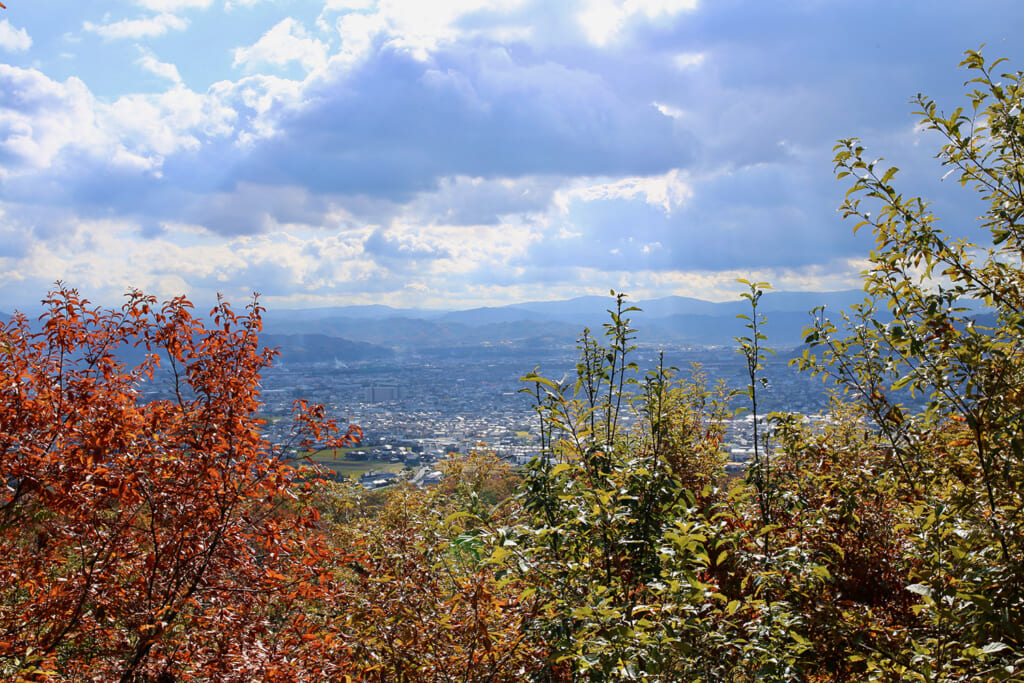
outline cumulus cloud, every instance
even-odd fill
[[[476,39],[518,41],[532,36],[533,28],[521,15],[531,4],[531,0],[437,0],[427,3],[416,0],[386,0],[382,2],[371,0],[327,0],[317,20],[317,26],[324,30],[330,28],[329,19],[336,14],[342,14],[335,24],[342,39],[342,55],[349,59],[359,51],[352,46],[362,46],[378,35],[383,35],[390,48],[403,51],[421,61],[426,61],[434,51],[461,41]]]
[[[346,13],[336,21],[336,28],[340,41],[340,47],[331,57],[331,63],[336,69],[344,70],[358,64],[369,55],[375,44],[379,43],[378,37],[387,31],[387,21],[380,13],[370,14],[356,13]],[[321,17],[317,22],[322,30],[326,30],[327,26]]]
[[[225,10],[231,10],[237,7],[252,7],[262,2],[273,1],[271,0],[226,0],[225,5]]]
[[[827,259],[850,258],[870,248],[870,239],[864,235],[854,236],[840,221],[829,198],[830,180],[825,176],[813,179],[797,168],[768,164],[688,178],[673,172],[660,177],[625,179],[608,183],[582,184],[557,193],[558,214],[552,216],[547,236],[526,254],[523,262],[554,267],[574,265],[615,270],[635,269],[650,271],[744,268],[804,268]]]
[[[397,208],[406,216],[420,223],[465,226],[498,225],[511,216],[534,215],[544,213],[550,209],[557,190],[564,185],[566,179],[554,176],[525,176],[521,178],[487,178],[458,175],[440,179],[436,189],[419,193],[412,201]]]
[[[327,46],[319,40],[309,36],[302,24],[289,17],[280,22],[268,31],[253,45],[249,47],[234,49],[234,66],[241,66],[251,70],[263,65],[283,66],[296,61],[308,71],[324,66],[327,60]]]
[[[198,199],[188,211],[186,217],[190,221],[220,234],[233,235],[267,232],[279,226],[291,224],[318,228],[329,222],[333,207],[326,198],[312,195],[303,187],[281,187],[241,183],[231,191],[215,192]]]
[[[137,62],[142,69],[153,74],[170,81],[175,84],[181,84],[182,80],[177,68],[173,63],[161,62],[151,53],[143,50],[142,54]]]
[[[573,186],[557,193],[555,201],[563,213],[568,213],[570,204],[575,201],[590,202],[601,200],[630,200],[642,196],[648,205],[660,207],[666,216],[670,216],[675,209],[694,196],[692,185],[686,180],[683,173],[676,168],[667,173],[655,176],[641,177],[628,177],[605,183],[594,183],[581,180],[574,182]]]
[[[256,203],[266,209],[237,217],[232,193],[246,198],[245,187],[304,187],[314,195],[343,197],[330,204],[384,219],[407,211],[421,219],[460,225],[498,224],[504,215],[543,212],[565,174],[612,175],[661,172],[685,161],[697,142],[685,132],[674,131],[672,120],[646,102],[623,99],[599,76],[587,70],[515,56],[503,48],[439,50],[426,62],[385,38],[352,46],[366,22],[390,35],[377,16],[349,12],[338,23],[342,54],[347,46],[363,57],[340,68],[323,66],[327,47],[291,18],[278,23],[254,45],[236,54],[237,64],[298,63],[323,68],[306,82],[259,74],[213,84],[204,94],[183,87],[177,66],[144,50],[137,62],[141,68],[171,82],[172,89],[163,94],[125,95],[108,103],[96,102],[85,87],[76,92],[80,120],[93,122],[88,135],[56,136],[61,126],[19,121],[6,141],[9,152],[32,156],[39,168],[72,151],[92,160],[92,170],[76,178],[63,173],[44,188],[62,188],[55,199],[121,201],[137,210],[144,196],[155,220],[195,220],[222,234],[264,231],[289,220],[285,202]],[[494,3],[453,2],[438,10],[449,22],[481,8],[497,11]],[[163,184],[142,191],[112,169],[161,177]],[[191,194],[207,199],[189,202],[190,214],[177,207]],[[327,220],[323,206],[303,221]],[[55,111],[73,106],[64,92]],[[48,138],[40,135],[43,128],[55,131]]]
[[[636,16],[651,20],[695,10],[697,6],[697,0],[625,0],[625,2],[614,0],[586,0],[576,16],[582,31],[590,42],[598,46],[603,46],[614,40],[626,24]]]
[[[514,12],[527,4],[526,0],[438,0],[428,3],[417,0],[388,0],[380,4],[380,14],[389,26],[390,42],[396,48],[406,50],[415,57],[422,60],[431,52],[458,39],[463,33],[462,23],[471,15],[489,14],[499,16]]]
[[[185,30],[190,23],[187,19],[168,13],[163,13],[152,17],[136,19],[127,19],[105,24],[98,24],[87,21],[83,23],[83,30],[96,34],[107,40],[130,39],[138,40],[162,35],[170,31],[178,31]]]
[[[204,169],[183,169],[175,155],[198,152],[204,144],[215,148],[219,141],[230,141],[239,115],[234,102],[239,96],[231,90],[211,89],[209,93],[197,94],[177,83],[165,93],[122,96],[108,103],[96,99],[82,81],[73,77],[62,83],[48,78],[37,70],[0,65],[0,157],[3,161],[6,189],[13,196],[54,203],[75,202],[83,206],[116,202],[122,210],[134,210],[145,201],[153,202],[151,210],[158,212],[178,204],[173,198],[156,202],[152,192],[174,192],[174,188],[140,188],[132,175],[145,174],[155,180],[163,175],[167,158],[172,157],[171,170],[186,187],[203,180]],[[173,79],[177,70],[144,53],[140,65]],[[218,151],[222,164],[228,161],[231,155]],[[221,178],[224,169],[206,168]],[[242,125],[256,125],[249,118]]]
[[[135,0],[145,16],[115,14],[100,20],[86,8],[68,21],[102,38],[102,76],[80,56],[81,78],[54,79],[39,70],[0,65],[0,179],[5,203],[0,221],[0,301],[60,276],[110,292],[132,284],[170,293],[263,290],[280,302],[328,303],[340,293],[355,300],[444,304],[446,296],[479,303],[616,289],[661,295],[670,290],[710,296],[734,292],[733,276],[771,280],[778,287],[843,286],[869,245],[855,241],[833,211],[842,194],[829,176],[829,151],[834,138],[861,134],[906,170],[901,181],[926,177],[927,148],[907,123],[905,96],[920,89],[950,102],[963,81],[953,68],[963,47],[996,40],[1014,16],[993,23],[976,11],[947,5],[926,17],[900,6],[884,6],[892,20],[876,27],[871,16],[882,0],[852,5],[637,0],[560,2],[484,0],[324,0],[320,14],[294,3],[263,2],[223,31],[201,23],[223,17],[211,0]],[[176,35],[191,23],[224,39],[206,51]],[[115,42],[116,38],[140,40],[163,35],[158,52]],[[191,91],[198,68],[219,81]],[[29,23],[35,51],[49,40]],[[223,7],[255,5],[258,0],[229,0]],[[957,45],[937,39],[955,27]],[[827,30],[839,23],[849,29],[839,37]],[[951,65],[943,81],[936,63]]]
[[[146,9],[158,12],[172,13],[187,9],[203,9],[207,8],[212,4],[212,0],[136,0],[136,4]]]
[[[327,0],[324,4],[324,11],[367,10],[372,8],[375,4],[375,0]]]
[[[54,81],[37,71],[0,64],[0,156],[13,167],[14,171],[24,168],[45,168],[51,166],[66,147],[74,146],[97,153],[110,141],[110,136],[97,123],[95,113],[95,101],[91,93],[81,80],[72,77],[63,83]]]
[[[302,105],[304,92],[302,82],[271,75],[257,74],[243,78],[236,82],[222,81],[212,85],[204,101],[213,105],[236,120],[237,142],[240,148],[250,150],[264,139],[274,135],[281,119],[291,114]]]
[[[0,48],[12,52],[22,52],[28,50],[32,44],[32,40],[27,31],[23,28],[14,28],[6,18],[0,22]]]
[[[429,241],[423,234],[405,233],[395,234],[378,228],[364,241],[364,250],[377,258],[390,262],[397,260],[417,260],[446,258],[450,256],[448,251]]]
[[[621,175],[659,173],[687,163],[698,143],[694,135],[674,129],[672,121],[648,103],[621,98],[602,78],[590,72],[553,63],[520,63],[502,49],[475,52],[439,51],[428,64],[403,51],[383,47],[356,69],[318,79],[305,91],[306,105],[281,119],[276,134],[252,156],[246,170],[252,181],[300,183],[324,192],[363,193],[406,199],[413,193],[436,188],[440,178],[456,175],[488,178],[551,174]],[[307,152],[299,158],[291,151],[298,148]]]

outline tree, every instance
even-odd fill
[[[968,51],[960,65],[970,71],[968,106],[945,115],[933,100],[920,94],[914,99],[923,128],[937,132],[944,141],[937,157],[959,185],[973,189],[981,199],[983,239],[978,243],[952,237],[940,229],[926,200],[902,195],[893,183],[898,170],[869,160],[857,139],[839,141],[835,159],[837,176],[853,180],[842,213],[874,231],[876,245],[863,281],[869,298],[839,328],[820,313],[808,339],[822,357],[805,356],[802,365],[835,378],[863,407],[884,446],[898,494],[906,502],[904,523],[913,544],[907,588],[921,600],[915,608],[923,620],[902,651],[875,651],[866,658],[879,674],[917,680],[945,680],[990,676],[994,679],[1018,676],[1024,660],[1024,562],[1024,406],[1019,388],[1024,380],[1024,87],[1021,72],[997,74],[1003,59],[987,64],[979,51]],[[901,404],[900,389],[926,399],[926,409],[918,414]]]
[[[721,443],[725,413],[724,388],[708,389],[703,375],[696,371],[690,380],[679,380],[661,363],[643,376],[631,360],[635,337],[624,295],[618,294],[601,341],[586,330],[578,341],[579,356],[575,381],[554,381],[533,372],[523,378],[534,398],[540,420],[541,452],[526,468],[518,499],[525,512],[519,524],[494,531],[495,554],[530,585],[530,595],[541,602],[540,614],[532,626],[550,647],[546,668],[537,673],[537,680],[683,680],[713,675],[712,653],[720,642],[712,625],[722,606],[707,597],[715,588],[706,580],[714,549],[704,489],[711,489],[722,472]],[[636,418],[634,427],[626,428],[621,417],[628,411]]]
[[[672,431],[664,411],[667,377],[659,368],[644,384],[628,377],[633,334],[620,296],[603,345],[583,333],[575,384],[528,375],[541,414],[542,456],[529,466],[519,498],[527,518],[501,542],[545,602],[537,626],[551,644],[549,665],[540,680],[705,679],[750,680],[1019,680],[1024,663],[1024,398],[1024,75],[996,72],[973,50],[961,64],[972,72],[969,108],[945,115],[925,96],[915,98],[922,125],[945,138],[938,157],[961,185],[975,189],[982,198],[985,239],[978,245],[941,232],[924,199],[904,197],[892,183],[898,171],[868,160],[858,140],[843,140],[836,146],[836,175],[853,180],[842,211],[874,231],[876,242],[864,280],[867,299],[834,324],[819,310],[806,338],[811,347],[797,365],[835,380],[845,394],[834,403],[829,420],[813,428],[794,416],[769,415],[771,451],[760,451],[749,481],[726,482],[712,476],[702,491],[679,475],[662,449]],[[749,285],[751,336],[739,339],[748,365],[752,401],[762,354],[757,284]],[[632,392],[642,428],[629,434],[619,429],[618,415]],[[925,402],[923,411],[906,406],[907,393]],[[686,436],[701,420],[683,419]],[[709,415],[698,401],[690,415]]]
[[[20,313],[0,329],[0,640],[0,676],[30,679],[53,677],[131,681],[194,679],[243,680],[301,680],[315,669],[295,671],[293,664],[302,660],[304,636],[321,628],[308,613],[333,562],[318,531],[317,512],[297,498],[304,483],[260,432],[259,379],[276,354],[257,345],[262,309],[255,298],[241,316],[220,300],[210,313],[210,324],[192,314],[190,303],[181,297],[158,306],[154,298],[133,291],[120,311],[93,307],[74,290],[61,286],[47,297],[37,332]],[[359,437],[353,426],[342,436],[320,407],[297,404],[295,440],[329,439],[342,445]],[[170,378],[170,399],[144,400],[160,369]],[[134,352],[146,352],[138,363],[125,363]]]
[[[514,520],[518,512],[509,496],[516,477],[507,464],[490,455],[471,453],[443,463],[444,479],[435,487],[420,490],[404,482],[381,492],[365,492],[359,487],[328,483],[322,492],[325,514],[336,524],[331,534],[341,546],[361,547],[364,558],[347,568],[344,593],[328,607],[335,621],[342,623],[353,655],[353,671],[362,681],[425,683],[455,681],[487,683],[518,682],[537,667],[545,652],[545,645],[527,625],[535,618],[537,601],[520,595],[530,587],[525,582],[499,574],[489,556],[501,550],[488,544],[489,532]],[[364,504],[367,493],[383,495],[383,504],[378,509]]]

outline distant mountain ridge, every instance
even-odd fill
[[[396,309],[381,305],[336,307],[319,309],[286,309],[268,310],[264,320],[266,332],[281,335],[316,334],[405,351],[442,348],[504,345],[512,347],[536,344],[539,339],[559,339],[571,346],[584,326],[598,331],[608,319],[607,311],[615,304],[611,297],[586,296],[567,300],[526,302],[504,306],[448,311],[424,309]],[[688,297],[673,296],[643,301],[626,301],[640,309],[629,314],[641,342],[682,344],[697,346],[732,345],[735,337],[745,334],[744,323],[735,316],[749,312],[749,303],[743,299],[727,302],[712,302]],[[769,319],[764,331],[769,336],[768,345],[783,348],[800,345],[804,329],[811,321],[809,310],[821,305],[837,319],[840,311],[865,299],[860,289],[834,292],[765,292],[758,309]]]
[[[396,354],[442,352],[447,353],[454,349],[488,349],[488,354],[517,353],[572,347],[584,327],[600,332],[615,301],[609,296],[585,296],[566,300],[525,302],[502,306],[452,310],[394,308],[383,305],[349,306],[306,309],[268,309],[264,315],[263,344],[280,348],[282,362],[380,361],[393,359]],[[749,303],[741,298],[726,302],[712,302],[689,297],[672,296],[642,301],[627,300],[627,304],[642,309],[628,314],[641,343],[681,345],[695,347],[732,346],[736,337],[746,334],[744,322],[735,316],[749,313]],[[768,290],[760,300],[759,311],[766,316],[767,345],[780,350],[801,345],[804,329],[811,321],[808,311],[817,306],[825,306],[827,314],[837,321],[840,312],[865,299],[861,290],[826,292],[783,292]],[[10,317],[0,312],[0,323]]]
[[[291,335],[265,334],[260,335],[260,343],[265,346],[279,349],[281,361],[289,363],[344,362],[372,361],[391,360],[395,355],[394,349],[360,341],[356,341],[314,333],[306,333]]]

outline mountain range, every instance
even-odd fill
[[[269,309],[264,320],[266,332],[298,339],[310,335],[340,338],[402,352],[472,347],[517,350],[572,346],[584,327],[600,332],[615,301],[612,297],[587,296],[567,300],[528,302],[504,306],[458,310],[398,309],[379,305],[305,309]],[[629,303],[641,309],[629,313],[632,326],[638,330],[638,340],[647,343],[666,343],[699,347],[734,344],[734,337],[746,334],[745,322],[736,316],[751,312],[748,301],[715,302],[675,296]],[[840,311],[865,298],[860,289],[834,292],[765,292],[758,309],[768,319],[764,329],[769,345],[782,349],[801,344],[804,330],[811,320],[809,310],[822,305],[836,319]]]
[[[285,362],[386,360],[406,353],[448,353],[471,349],[476,353],[509,354],[572,347],[585,326],[600,334],[616,301],[610,296],[588,296],[565,300],[525,302],[506,306],[451,310],[400,308],[377,305],[298,309],[269,309],[264,315],[264,344],[280,347]],[[726,302],[713,302],[687,297],[675,296],[627,303],[640,309],[628,315],[641,343],[702,347],[735,345],[734,337],[746,335],[745,322],[736,316],[750,313],[750,304],[744,299]],[[839,313],[865,298],[860,289],[829,292],[765,292],[757,309],[768,320],[763,329],[768,339],[766,344],[778,350],[800,346],[813,307],[825,306],[827,314],[837,320]],[[0,312],[0,323],[10,317]]]

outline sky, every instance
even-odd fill
[[[116,2],[9,0],[0,12],[0,310],[30,309],[60,280],[98,304],[116,306],[133,287],[163,299],[185,295],[204,308],[219,294],[240,304],[256,291],[271,309],[362,304],[457,309],[625,291],[636,301],[678,294],[719,301],[738,298],[737,278],[766,281],[781,290],[823,291],[856,288],[872,242],[836,213],[847,187],[833,178],[832,149],[838,138],[860,137],[873,155],[902,168],[897,181],[908,193],[928,196],[948,231],[971,236],[980,207],[933,159],[939,142],[912,114],[911,96],[925,92],[948,111],[964,104],[962,53],[985,44],[986,58],[1009,57],[1012,70],[1024,69],[1024,3],[1013,0],[857,0],[622,0],[124,0]]]

